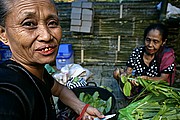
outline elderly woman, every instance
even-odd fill
[[[0,120],[52,120],[56,119],[55,111],[53,102],[52,95],[59,97],[63,103],[70,107],[79,115],[81,115],[83,120],[88,119],[93,119],[93,117],[105,118],[97,109],[87,105],[79,100],[72,91],[63,86],[53,79],[47,72],[44,68],[44,64],[50,63],[54,61],[57,53],[59,44],[62,36],[62,32],[59,21],[56,8],[52,0],[0,0],[0,38],[2,42],[10,47],[12,54],[11,59],[7,61],[0,65]],[[81,114],[83,110],[84,114]]]
[[[125,71],[121,71],[121,74],[119,70],[120,69],[116,69],[113,74],[115,79],[119,80],[121,75],[127,74],[131,74],[136,77],[139,76],[142,78],[150,80],[163,80],[169,83],[169,85],[172,85],[174,83],[175,65],[175,58],[173,49],[166,46],[165,45],[167,40],[168,32],[167,28],[162,24],[152,24],[145,29],[144,34],[144,46],[138,47],[134,49],[130,56],[128,61],[127,62],[127,68]],[[136,81],[132,81],[132,84],[136,85]]]

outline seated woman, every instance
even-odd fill
[[[128,68],[124,71],[120,71],[122,72],[120,73],[119,69],[116,69],[113,74],[115,79],[118,80],[120,80],[120,76],[124,74],[133,74],[135,77],[140,76],[141,76],[141,78],[149,80],[162,80],[167,81],[171,86],[174,82],[175,68],[175,59],[174,50],[165,46],[167,39],[168,35],[168,31],[164,24],[152,24],[145,29],[144,34],[144,45],[136,48],[133,50],[126,65],[127,67]],[[132,85],[136,85],[136,81],[132,81]]]

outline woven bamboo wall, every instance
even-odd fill
[[[156,9],[156,5],[160,2],[157,0],[151,0],[133,1],[130,2],[117,3],[99,2],[93,2],[94,6],[94,10],[95,12],[93,24],[94,28],[92,34],[82,33],[70,32],[70,21],[71,7],[71,3],[58,3],[56,4],[58,8],[60,14],[59,15],[60,21],[63,31],[63,37],[61,43],[71,43],[75,52],[75,62],[84,65],[124,65],[127,59],[133,48],[142,44],[143,42],[143,38],[142,40],[144,28],[151,23],[157,22],[159,18],[159,14]],[[178,37],[179,26],[178,28],[172,28],[171,37],[174,41],[180,41]]]
[[[106,86],[111,88],[116,98],[117,102],[122,102],[120,91],[117,82],[113,77],[113,70],[117,67],[124,65],[130,54],[133,48],[142,44],[143,42],[143,35],[144,29],[151,23],[156,23],[159,19],[159,14],[155,6],[162,0],[126,0],[126,2],[121,3],[93,2],[94,6],[95,14],[93,24],[94,22],[94,30],[92,34],[70,32],[70,23],[71,7],[71,3],[58,3],[56,4],[60,14],[59,15],[60,21],[63,31],[63,37],[61,43],[71,43],[75,52],[75,62],[90,70],[93,74],[90,81],[94,82],[98,85]],[[166,25],[168,25],[170,29],[169,40],[168,44],[174,48],[176,53],[176,58],[180,57],[180,44],[180,23],[172,21],[167,21]],[[176,83],[180,83],[180,71],[177,71],[176,79]],[[180,8],[180,1],[174,0],[173,4]],[[117,104],[118,108],[122,108],[122,104]],[[121,11],[121,5],[123,6]],[[180,70],[180,67],[176,69]],[[179,84],[176,85],[179,86]]]

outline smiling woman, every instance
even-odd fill
[[[7,15],[5,25],[5,26],[9,28],[3,33],[4,39],[9,40],[5,44],[10,46],[11,50],[13,54],[12,59],[23,62],[25,64],[29,64],[33,62],[45,63],[51,59],[51,63],[53,61],[57,52],[60,41],[62,35],[61,32],[61,28],[59,24],[59,20],[57,14],[54,4],[48,4],[51,2],[39,1],[23,1],[25,2],[15,0],[14,5],[13,3],[14,6],[10,8],[9,14]],[[44,9],[44,7],[51,8],[49,9]],[[15,19],[10,19],[12,18],[13,15]],[[13,45],[16,44],[16,46]]]
[[[54,62],[57,54],[60,41],[62,36],[62,32],[58,17],[57,11],[53,2],[53,0],[0,0],[0,37],[3,43],[9,46],[12,53],[12,57],[0,65],[0,120],[55,120],[56,117],[52,95],[57,96],[63,103],[71,108],[75,111],[77,115],[80,115],[83,109],[86,104],[80,101],[73,92],[57,82],[48,73],[44,67],[44,65],[49,63]],[[96,117],[103,118],[104,116],[95,108],[88,106],[84,114],[82,115],[82,119],[85,120],[88,116],[91,118]]]

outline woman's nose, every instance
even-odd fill
[[[148,43],[149,46],[153,46],[153,41],[149,41],[149,45]]]
[[[49,28],[45,25],[39,25],[38,32],[38,40],[41,41],[47,41],[51,40],[51,32]]]

